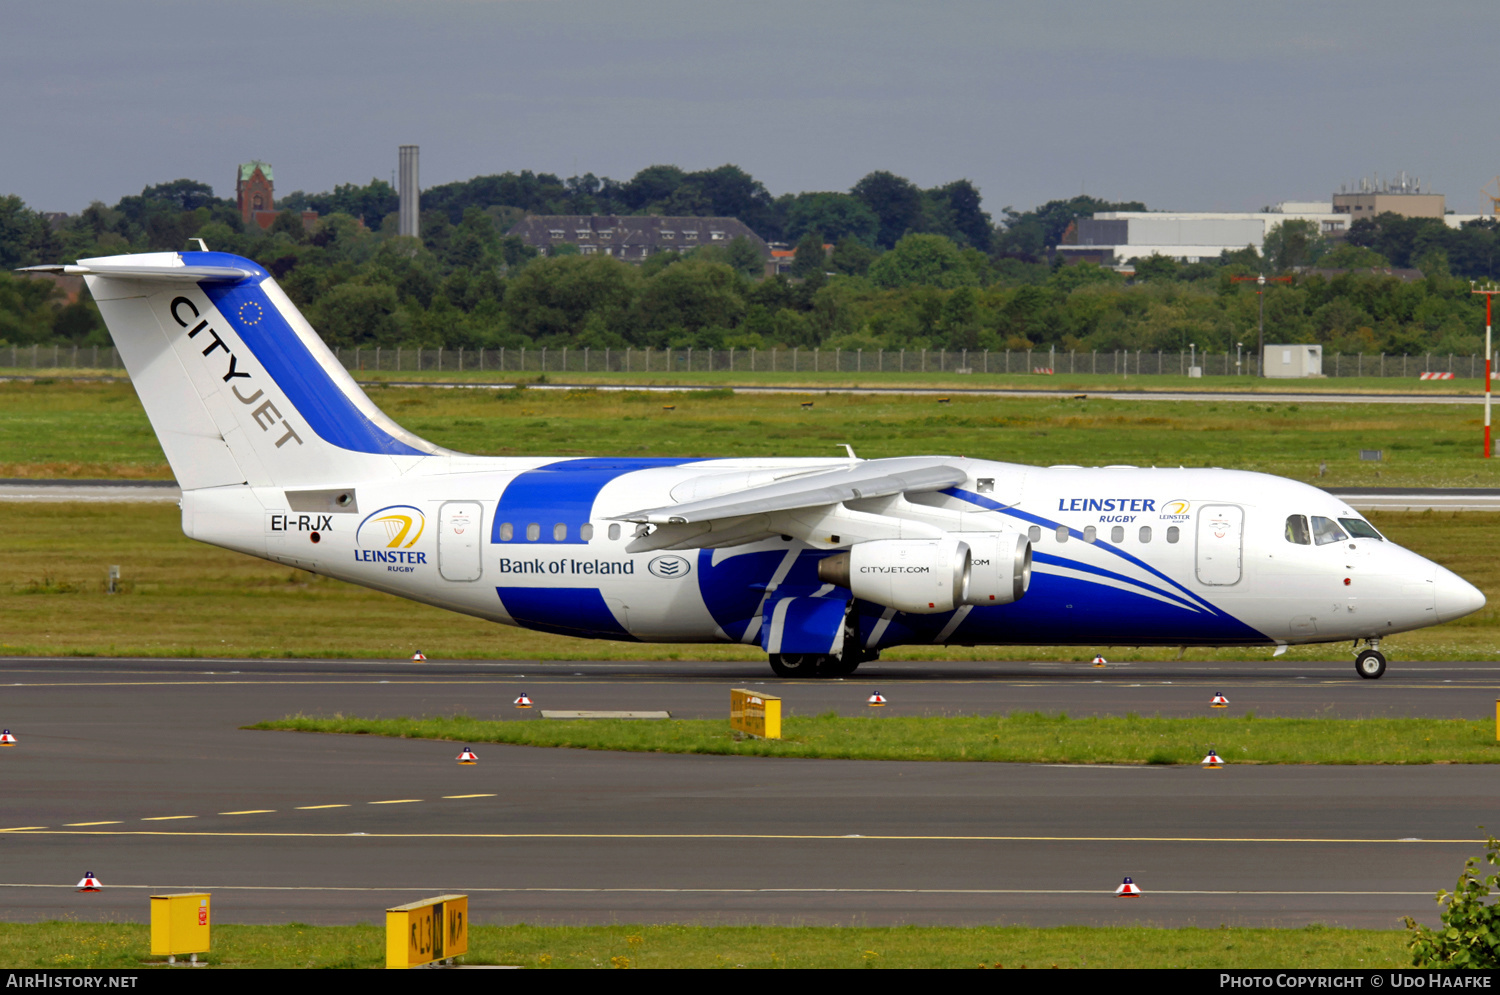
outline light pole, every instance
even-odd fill
[[[1196,343],[1189,343],[1190,347],[1190,353],[1189,374],[1191,377],[1193,369],[1196,369]]]
[[[1491,405],[1492,359],[1491,333],[1492,329],[1492,302],[1494,297],[1500,290],[1490,283],[1482,290],[1471,282],[1472,293],[1484,295],[1486,300],[1485,352],[1486,362],[1485,368],[1484,408],[1484,459],[1492,458],[1493,448],[1491,433]]]
[[[1236,376],[1241,375],[1242,371],[1242,353],[1243,343],[1238,341],[1236,343]]]
[[[1266,278],[1263,273],[1255,277],[1243,276],[1230,277],[1232,282],[1240,282],[1253,281],[1257,284],[1257,291],[1259,316],[1258,327],[1258,354],[1261,358],[1258,376],[1264,377],[1264,290],[1267,282],[1277,282],[1292,283],[1292,276],[1282,276]]]

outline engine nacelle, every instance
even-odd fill
[[[1032,551],[1030,542],[1023,533],[964,533],[964,541],[970,546],[971,560],[969,580],[963,599],[964,603],[977,606],[1008,604],[1021,598],[1028,591],[1032,569]]]
[[[855,544],[848,551],[819,561],[818,572],[820,580],[850,589],[856,598],[909,613],[932,614],[950,611],[962,603],[970,576],[970,549],[964,541],[952,537],[940,539],[902,540],[874,540]]]

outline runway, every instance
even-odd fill
[[[596,752],[479,745],[480,765],[458,767],[455,743],[246,731],[240,725],[297,712],[372,715],[468,714],[543,722],[509,704],[523,689],[543,708],[664,708],[677,717],[724,716],[730,687],[749,684],[783,696],[789,712],[869,713],[863,700],[877,687],[892,701],[884,714],[978,713],[1031,709],[1088,713],[1203,714],[1213,691],[1258,714],[1490,716],[1500,688],[1500,666],[1396,663],[1381,682],[1358,681],[1348,664],[1068,666],[879,664],[847,681],[776,681],[756,665],[678,663],[38,660],[0,661],[0,720],[21,742],[4,752],[2,919],[143,919],[152,890],[212,889],[219,922],[378,922],[383,908],[429,894],[468,892],[476,922],[980,923],[1335,924],[1393,928],[1404,914],[1434,921],[1433,891],[1452,886],[1465,857],[1480,852],[1478,824],[1495,825],[1495,770],[1487,767],[1099,767],[782,760]],[[1128,874],[1146,891],[1139,901],[1115,900],[1111,890]],[[88,870],[105,882],[103,894],[77,894],[71,886]]]

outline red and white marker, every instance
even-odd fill
[[[419,651],[414,653],[411,659],[414,661],[424,661],[427,659],[424,654]]]
[[[1211,707],[1220,708],[1228,707],[1229,703],[1228,699],[1221,693],[1216,693],[1211,702]]]
[[[92,871],[88,871],[83,878],[77,883],[77,890],[80,892],[98,892],[102,891],[102,886]]]
[[[18,742],[12,733],[7,728],[0,732],[0,746],[13,746]]]
[[[1092,661],[1093,667],[1103,667],[1107,664],[1107,660],[1101,655],[1096,655]]]
[[[885,697],[877,690],[867,700],[867,704],[872,707],[879,706],[884,706],[887,702]]]
[[[523,691],[514,703],[515,707],[520,708],[531,708],[533,703],[530,698]]]
[[[1139,897],[1142,893],[1139,887],[1135,885],[1130,877],[1125,877],[1122,884],[1115,891],[1116,897]]]
[[[470,747],[465,746],[460,754],[457,758],[457,762],[462,765],[472,765],[477,764],[477,755],[472,751]]]
[[[1211,747],[1209,752],[1202,762],[1202,766],[1206,769],[1220,769],[1224,767],[1224,761],[1216,754],[1215,749]]]

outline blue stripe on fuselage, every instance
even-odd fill
[[[560,461],[518,474],[505,488],[493,519],[491,542],[523,545],[577,543],[579,526],[591,520],[593,504],[603,487],[618,477],[637,470],[675,466],[696,461],[691,458],[582,458]],[[540,537],[530,542],[525,537],[526,525],[540,525]],[[513,539],[501,540],[501,525],[508,522],[514,526]],[[565,539],[554,539],[554,524],[563,524],[568,528]]]
[[[1100,540],[1091,545],[1113,554],[1142,569],[1170,585],[1204,610],[1217,614],[1224,614],[1221,610],[1146,562],[1110,543]],[[954,487],[946,489],[943,493],[986,509],[1004,514],[1055,530],[1064,524],[1030,513],[1021,511],[1013,506],[1006,506],[977,494]]]

